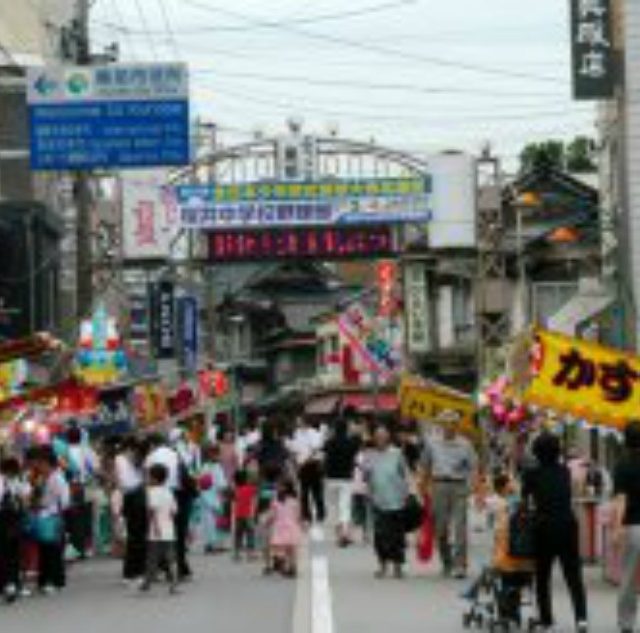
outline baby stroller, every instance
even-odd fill
[[[475,627],[479,629],[485,628],[492,633],[505,633],[516,630],[523,630],[534,631],[536,627],[536,622],[534,618],[532,594],[533,573],[525,571],[513,572],[503,572],[489,567],[484,569],[477,581],[464,595],[471,602],[463,614],[463,625],[465,629]]]
[[[484,570],[463,596],[471,603],[463,615],[463,627],[468,628],[474,626],[481,628],[486,627],[491,633],[506,632],[513,630],[536,630],[536,621],[533,616],[533,605],[532,592],[534,569],[532,558],[534,554],[533,517],[523,503],[506,504],[496,517],[494,552],[492,565]]]

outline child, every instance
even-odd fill
[[[211,446],[206,451],[204,464],[199,478],[200,498],[200,514],[205,552],[207,554],[214,554],[224,549],[225,534],[223,528],[223,524],[225,517],[225,495],[227,488],[227,479],[222,465],[220,461],[220,449],[216,446]]]
[[[242,550],[246,551],[249,560],[253,557],[255,550],[255,524],[257,493],[257,488],[254,484],[249,482],[247,470],[238,470],[235,476],[235,485],[232,497],[232,509],[234,540],[234,557],[236,561],[240,560]]]
[[[294,484],[289,478],[279,481],[276,497],[271,505],[270,518],[271,534],[270,543],[271,559],[274,567],[281,571],[286,576],[293,577],[297,576],[297,553],[302,536],[302,532],[300,508]]]
[[[158,569],[162,568],[165,572],[169,583],[169,589],[172,594],[177,592],[175,565],[175,527],[174,523],[177,512],[177,504],[171,489],[167,486],[168,472],[167,468],[161,464],[153,464],[149,469],[148,475],[149,481],[146,491],[149,522],[147,545],[147,565],[145,578],[140,588],[141,591],[148,591],[155,580]]]
[[[510,523],[511,511],[517,499],[515,482],[509,474],[498,474],[494,479],[493,486],[495,495],[491,505],[494,519],[494,542],[492,556],[491,573],[500,580],[502,589],[499,599],[499,616],[509,620],[516,620],[520,602],[520,590],[528,581],[533,569],[533,561],[513,557],[510,552]],[[466,591],[463,596],[468,599],[475,600],[481,587],[487,576],[488,572],[486,568]]]

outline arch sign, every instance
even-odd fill
[[[411,177],[337,181],[324,183],[308,182],[288,182],[209,185],[180,185],[175,188],[183,228],[213,230],[374,224],[378,223],[425,222],[431,220],[431,179],[427,177]]]

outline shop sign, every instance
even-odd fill
[[[156,322],[155,332],[156,336],[155,347],[156,345],[156,358],[161,360],[172,359],[175,355],[175,317],[174,286],[172,282],[166,281],[158,282],[154,295],[154,318]]]
[[[614,94],[615,79],[614,54],[612,36],[612,10],[610,0],[571,0],[571,32],[574,97],[579,100],[611,99]]]
[[[405,313],[407,332],[407,345],[409,354],[426,353],[430,351],[430,328],[428,298],[427,296],[428,290],[426,268],[424,264],[419,262],[408,262],[404,266]]]
[[[404,419],[422,421],[436,422],[438,415],[446,411],[452,411],[460,414],[461,424],[461,432],[475,439],[478,437],[478,430],[475,423],[476,408],[470,396],[455,391],[433,382],[410,377],[404,377],[401,383],[399,394],[401,414]]]
[[[533,334],[528,347],[528,370],[522,391],[522,399],[526,402],[567,414],[590,423],[622,428],[628,420],[637,418],[640,405],[640,358],[622,351],[555,333],[539,330]]]

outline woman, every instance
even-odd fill
[[[394,573],[397,578],[403,577],[402,567],[405,561],[405,532],[404,509],[409,492],[409,472],[402,451],[391,444],[391,435],[389,429],[379,425],[374,434],[375,449],[367,466],[367,477],[374,513],[374,545],[380,568],[376,573],[376,577],[381,578],[385,577],[390,563],[394,565]]]
[[[205,453],[205,460],[199,478],[200,500],[200,514],[203,536],[205,554],[214,554],[224,551],[225,541],[229,526],[226,525],[228,517],[226,513],[226,497],[229,481],[226,477],[223,465],[220,460],[220,449],[216,446],[209,446]]]
[[[240,465],[236,443],[236,441],[234,433],[230,431],[225,431],[219,444],[219,461],[222,468],[223,468],[225,477],[228,482],[234,481],[235,475]]]
[[[125,548],[123,564],[123,576],[126,582],[134,588],[140,583],[145,573],[146,561],[147,516],[143,469],[144,455],[145,449],[134,437],[126,437],[121,450],[115,458],[114,469],[116,484],[122,498],[121,510],[125,528]]]
[[[38,587],[42,593],[51,594],[63,588],[66,584],[64,557],[64,515],[70,505],[70,490],[63,473],[59,467],[58,460],[53,451],[48,447],[42,449],[42,453],[38,462],[39,485],[35,493],[34,503],[37,531],[39,569],[38,574]]]
[[[571,476],[568,468],[560,462],[560,442],[556,436],[548,432],[543,432],[533,443],[533,453],[538,465],[525,473],[523,495],[526,500],[533,500],[535,513],[536,571],[536,582],[537,598],[540,620],[543,630],[552,630],[554,622],[552,611],[551,581],[553,562],[559,559],[571,597],[578,633],[587,633],[587,606],[579,550],[579,539],[578,524],[572,508],[572,493]]]

